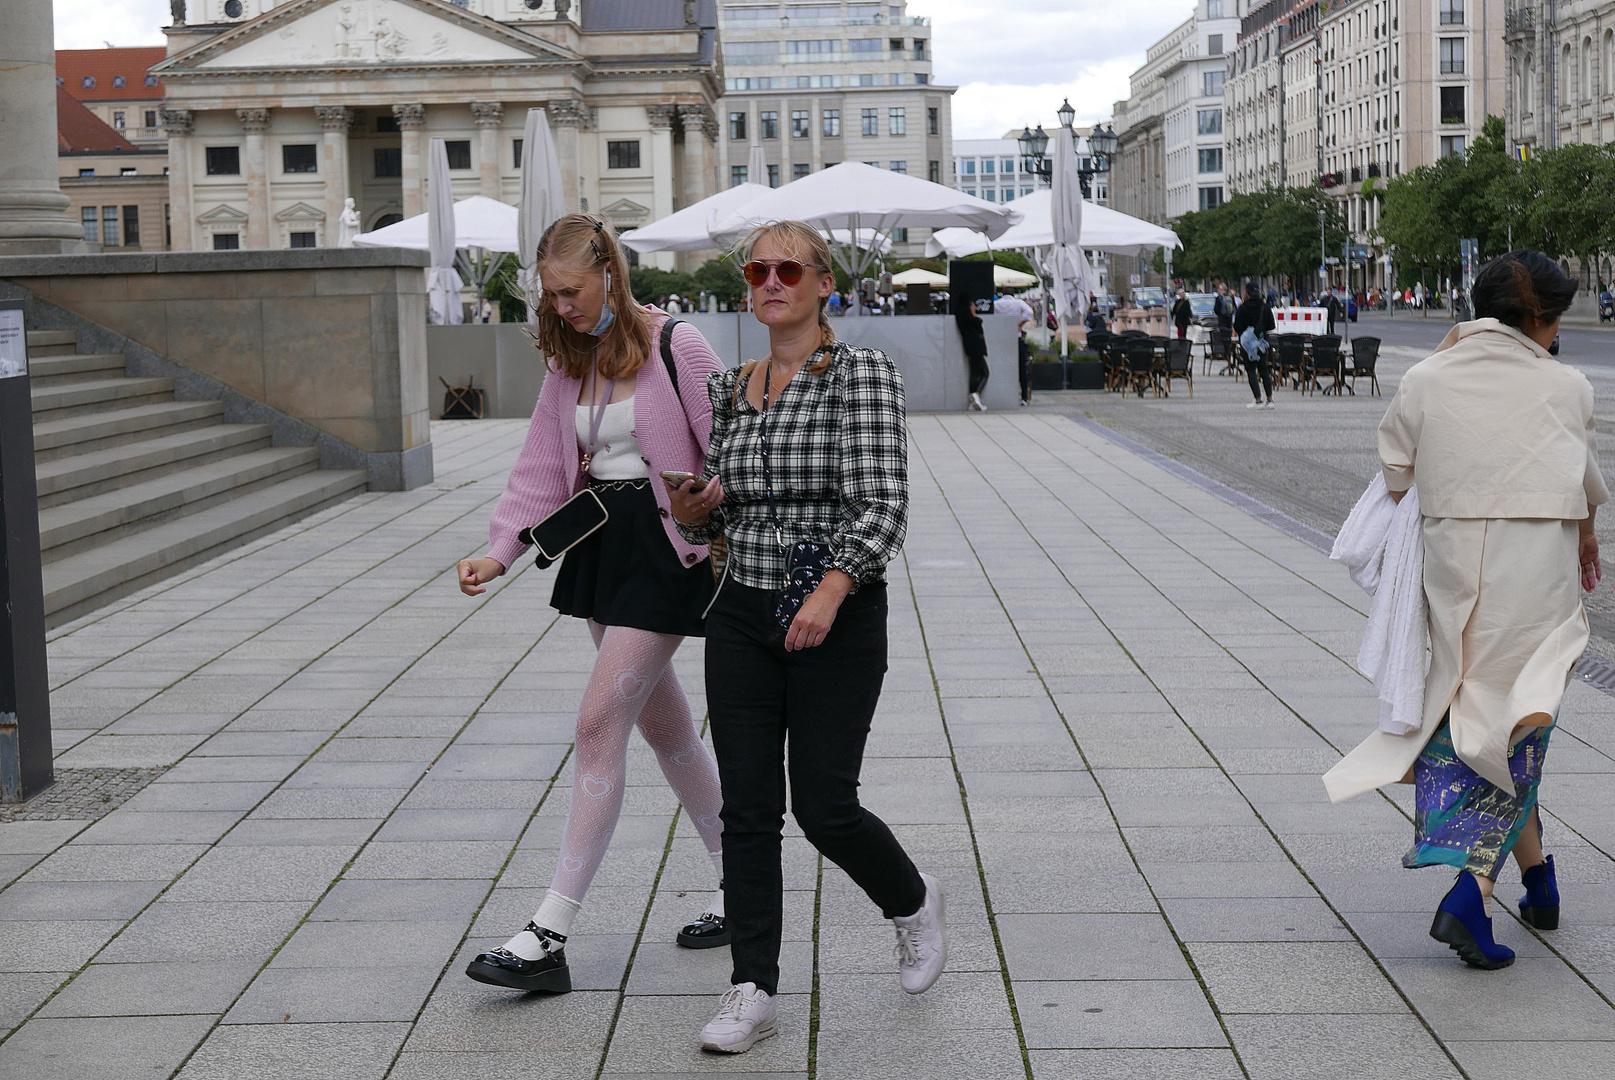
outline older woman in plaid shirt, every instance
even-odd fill
[[[788,774],[792,809],[809,842],[850,876],[895,924],[900,982],[910,994],[930,988],[945,964],[942,894],[934,877],[920,873],[886,825],[858,803],[857,789],[864,748],[887,666],[887,606],[884,567],[903,545],[908,505],[905,410],[901,376],[884,353],[838,343],[823,309],[834,286],[828,247],[816,231],[799,221],[762,227],[750,238],[744,270],[756,315],[770,330],[770,356],[709,378],[713,423],[703,485],[687,480],[669,495],[681,533],[694,544],[728,537],[727,573],[707,621],[706,671],[708,704],[724,799],[724,869],[733,961],[732,987],[701,1036],[705,1048],[738,1054],[774,1032],[782,911],[781,841]],[[815,553],[817,569],[791,592],[791,551],[805,543]]]

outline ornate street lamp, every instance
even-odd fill
[[[1108,171],[1109,160],[1116,150],[1117,139],[1112,130],[1098,128],[1097,124],[1088,136],[1088,157],[1092,164],[1091,168],[1079,169],[1079,177],[1084,198],[1091,198],[1091,181],[1094,174]],[[1028,171],[1048,181],[1052,174],[1052,161],[1046,156],[1049,138],[1040,125],[1035,132],[1027,127],[1017,140],[1021,154],[1028,164]],[[1074,149],[1080,137],[1073,127],[1076,112],[1066,98],[1056,113],[1060,127],[1072,141]]]
[[[1055,112],[1061,126],[1068,129],[1072,129],[1075,116],[1075,110],[1069,103],[1069,99],[1064,99],[1061,107]]]

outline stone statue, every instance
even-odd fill
[[[568,15],[571,5],[571,0],[555,0],[555,21],[568,21]]]
[[[350,5],[344,4],[340,8],[337,18],[336,53],[337,58],[352,58],[358,55],[355,40],[358,23]]]
[[[169,0],[170,7],[173,26],[184,26],[186,13],[186,0]]]
[[[351,196],[345,199],[344,207],[339,217],[339,235],[338,246],[342,248],[350,248],[354,246],[354,238],[361,230],[361,217],[356,208],[355,201]]]
[[[387,59],[396,59],[408,50],[408,38],[391,23],[390,19],[382,17],[377,19],[375,39],[378,56]]]

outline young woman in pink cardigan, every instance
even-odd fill
[[[550,604],[562,613],[585,619],[599,651],[579,712],[571,800],[553,884],[529,924],[502,947],[475,957],[466,974],[481,982],[527,991],[565,992],[572,988],[563,945],[618,821],[623,799],[628,735],[637,724],[721,873],[721,794],[714,758],[701,741],[671,660],[684,637],[703,635],[703,613],[714,589],[706,547],[683,540],[670,517],[667,486],[651,478],[663,471],[701,471],[712,424],[706,377],[724,368],[700,333],[687,323],[674,327],[670,341],[676,385],[659,351],[666,313],[635,304],[628,290],[628,263],[610,226],[588,214],[572,214],[557,221],[539,242],[539,268],[544,289],[538,310],[538,344],[550,363],[526,440],[491,519],[489,555],[457,564],[460,589],[477,596],[528,550],[518,535],[588,485],[610,514],[604,526],[566,553],[556,578]],[[703,949],[729,944],[720,884],[708,910],[678,933],[679,944]]]

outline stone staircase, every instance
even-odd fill
[[[364,470],[321,470],[316,447],[272,446],[268,424],[225,423],[221,401],[174,401],[172,379],[125,377],[123,356],[79,354],[72,330],[28,332],[37,483],[47,623],[54,626],[366,489]]]

